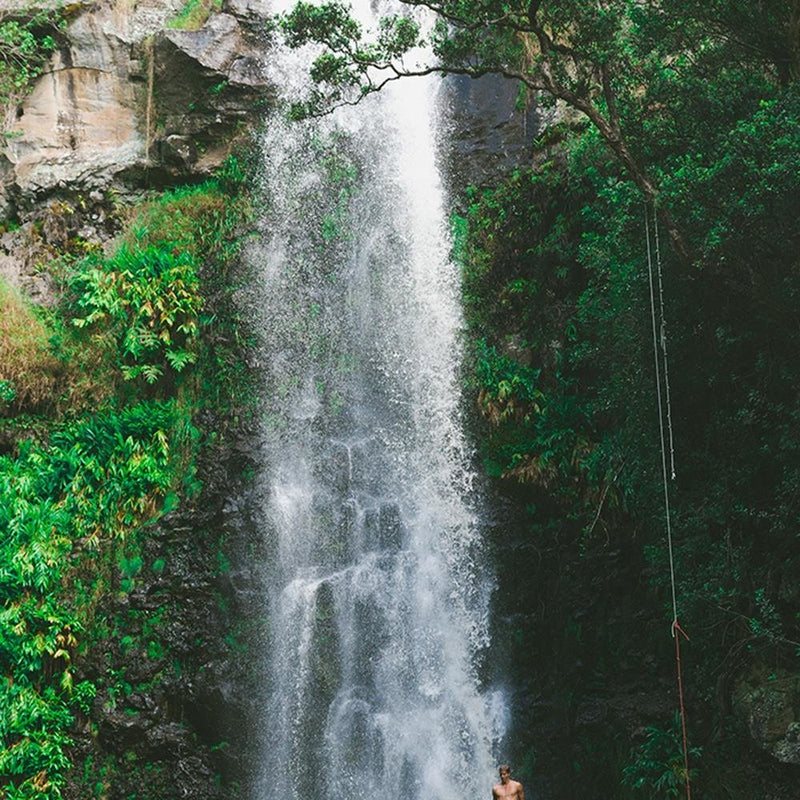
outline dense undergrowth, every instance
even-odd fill
[[[82,679],[81,660],[120,632],[101,618],[103,602],[131,591],[139,571],[158,572],[164,564],[142,564],[143,544],[154,522],[201,490],[195,474],[197,453],[216,437],[234,411],[234,391],[248,380],[240,359],[245,346],[231,303],[230,271],[241,247],[243,225],[250,212],[239,163],[232,157],[214,181],[153,196],[132,208],[119,208],[123,229],[110,252],[83,242],[84,256],[66,256],[50,267],[62,283],[61,302],[51,311],[35,308],[6,286],[0,287],[0,422],[3,452],[0,456],[0,668],[0,771],[4,798],[58,799],[72,765],[69,749],[77,729],[91,728],[90,709],[98,692],[113,701],[118,676],[110,673],[93,681]],[[86,796],[105,796],[109,783],[88,770]],[[196,421],[202,412],[214,418],[216,431],[200,429]],[[148,647],[159,650],[157,636]]]
[[[557,753],[540,740],[517,744],[523,779],[561,770],[561,797],[671,797],[684,790],[683,757],[671,710],[660,713],[634,750],[611,737],[604,747],[579,730],[578,710],[644,680],[669,679],[671,607],[664,516],[647,262],[648,234],[654,263],[657,233],[664,278],[668,345],[676,469],[670,490],[680,622],[700,646],[686,645],[696,795],[708,798],[790,797],[794,772],[756,751],[734,706],[746,680],[774,681],[800,671],[800,505],[797,311],[800,294],[800,233],[796,224],[800,184],[800,88],[795,80],[775,80],[764,62],[754,63],[737,50],[743,31],[656,71],[638,100],[650,110],[648,117],[625,119],[636,138],[637,155],[661,188],[661,199],[693,251],[689,264],[671,249],[663,225],[657,231],[637,189],[593,129],[577,124],[550,131],[540,144],[535,168],[520,170],[498,187],[470,190],[465,213],[455,220],[456,250],[464,271],[466,308],[474,349],[474,389],[485,424],[482,446],[483,463],[522,512],[523,537],[535,554],[527,566],[518,553],[513,564],[539,587],[519,589],[510,608],[518,613],[521,601],[543,609],[516,643],[531,654],[519,670],[554,682],[567,720]],[[599,593],[579,605],[580,580]],[[552,669],[561,657],[573,659],[558,678]],[[652,665],[652,654],[660,654],[664,670]]]

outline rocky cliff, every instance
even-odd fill
[[[113,207],[149,189],[197,181],[210,175],[233,149],[253,135],[272,96],[262,68],[267,44],[263,31],[263,0],[233,0],[194,29],[180,29],[181,0],[116,0],[112,2],[79,2],[66,7],[62,28],[53,32],[57,46],[29,93],[6,113],[0,155],[0,216],[15,222],[0,238],[0,276],[41,302],[52,300],[48,279],[36,266],[71,237],[87,242],[104,241],[115,232]],[[30,3],[14,0],[3,9],[11,16],[33,13]]]
[[[124,191],[205,175],[218,166],[243,128],[259,120],[269,93],[262,67],[265,43],[261,32],[263,8],[254,2],[231,2],[222,13],[213,14],[195,31],[171,26],[182,5],[178,0],[119,0],[115,2],[77,3],[69,7],[66,27],[57,34],[57,48],[29,95],[6,119],[2,157],[3,182],[0,201],[3,214],[25,214],[38,200],[62,191]]]

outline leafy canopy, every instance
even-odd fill
[[[477,76],[495,74],[519,81],[529,92],[558,100],[586,116],[648,204],[660,199],[661,186],[642,149],[641,132],[647,120],[662,118],[669,109],[654,103],[647,87],[687,72],[709,79],[735,60],[739,65],[756,66],[766,83],[784,84],[800,74],[800,4],[769,0],[758,4],[758,16],[732,0],[603,0],[592,4],[568,0],[400,0],[409,13],[382,18],[376,31],[366,32],[340,0],[316,6],[303,0],[277,23],[293,48],[314,42],[323,49],[311,65],[312,88],[306,100],[293,106],[294,117],[322,114],[336,106],[355,103],[398,78],[435,73]],[[682,261],[689,263],[696,258],[667,201],[660,203],[658,211],[673,248]],[[431,55],[420,55],[419,46],[424,45],[419,10],[430,11],[434,21],[427,36]]]

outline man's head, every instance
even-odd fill
[[[510,779],[510,766],[506,764],[499,765],[499,773],[501,781],[503,784],[507,783]]]

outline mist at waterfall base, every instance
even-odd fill
[[[263,517],[269,557],[264,565],[269,632],[263,668],[267,695],[262,715],[263,771],[254,798],[435,800],[488,797],[495,775],[507,717],[503,692],[486,685],[489,661],[489,606],[493,585],[482,537],[480,504],[462,424],[460,389],[460,318],[458,270],[450,260],[446,200],[438,167],[444,99],[441,80],[400,81],[354,108],[303,123],[287,123],[279,113],[268,121],[262,145],[264,154],[262,240],[254,256],[262,281],[260,305],[266,362],[263,413]],[[283,53],[275,68],[277,84],[288,88],[308,71],[302,53]]]

